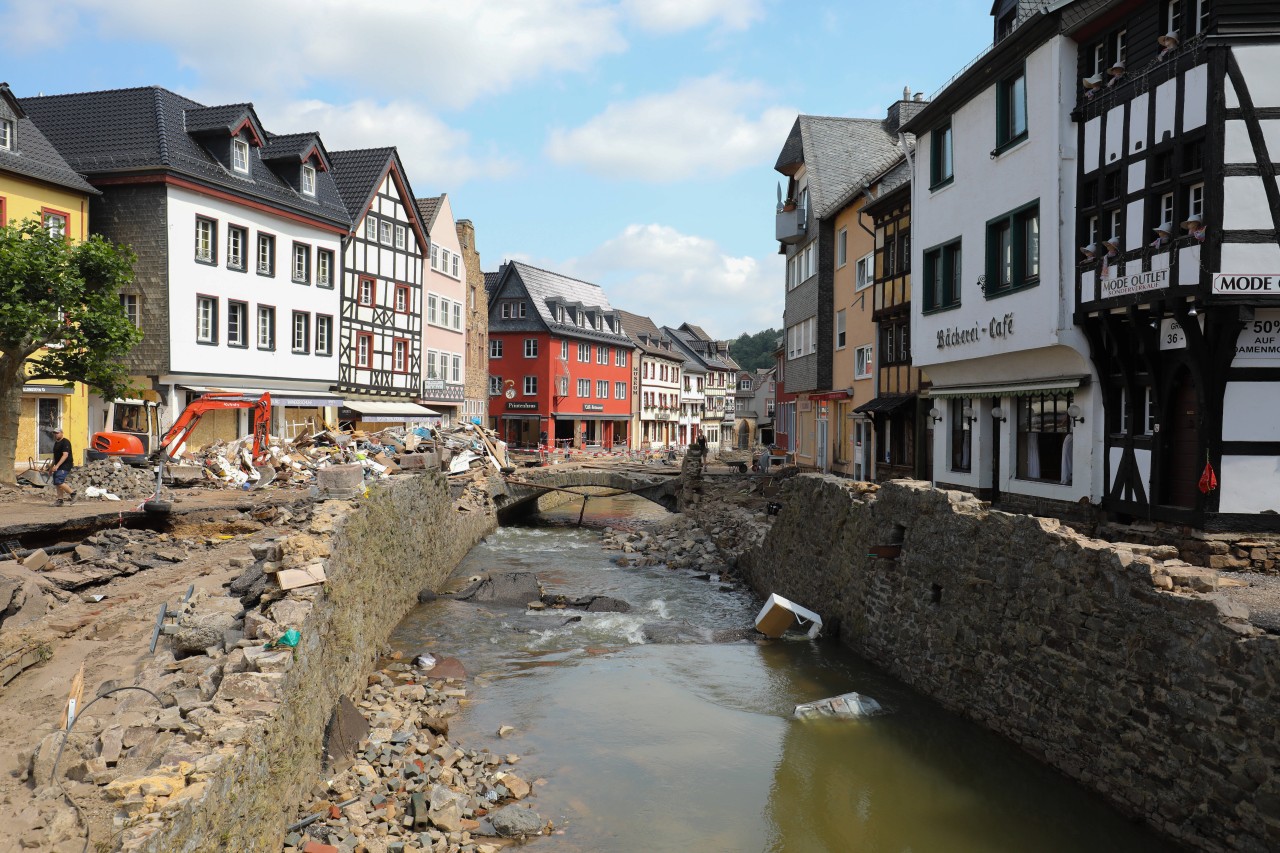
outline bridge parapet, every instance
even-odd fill
[[[682,479],[676,472],[662,473],[625,468],[612,469],[579,467],[569,468],[548,467],[520,470],[508,477],[502,490],[493,497],[501,521],[537,511],[537,499],[550,492],[569,492],[587,495],[586,487],[611,489],[618,493],[631,493],[656,503],[671,511],[676,511],[681,488]]]

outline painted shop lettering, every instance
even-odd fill
[[[1259,293],[1270,294],[1280,294],[1280,275],[1239,274],[1219,273],[1213,275],[1212,284],[1212,292],[1216,294],[1255,294]]]
[[[1168,285],[1169,269],[1151,270],[1153,271],[1135,273],[1125,276],[1100,280],[1101,297],[1105,298],[1137,293],[1164,288]]]
[[[979,342],[984,336],[993,339],[1001,339],[1012,337],[1014,330],[1014,313],[1008,313],[1000,317],[992,317],[985,327],[976,322],[972,328],[961,329],[957,326],[937,331],[937,347],[940,349]]]

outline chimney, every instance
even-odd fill
[[[913,95],[909,86],[904,87],[902,99],[891,105],[888,109],[884,126],[887,133],[894,136],[898,134],[900,127],[921,111],[927,104],[923,92],[918,92]]]

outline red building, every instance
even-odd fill
[[[556,447],[626,447],[632,410],[632,344],[623,331],[621,321],[599,286],[512,261],[503,264],[498,273],[486,273],[489,313],[490,425],[513,447],[555,443]]]

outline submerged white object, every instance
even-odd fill
[[[817,637],[822,627],[822,618],[816,613],[774,593],[769,596],[755,620],[756,629],[767,636],[775,639],[780,637],[798,620],[801,626],[810,624],[808,636],[812,639]]]
[[[871,716],[884,713],[883,707],[875,700],[855,692],[854,692],[794,706],[794,716],[803,719],[819,717],[853,718]]]

